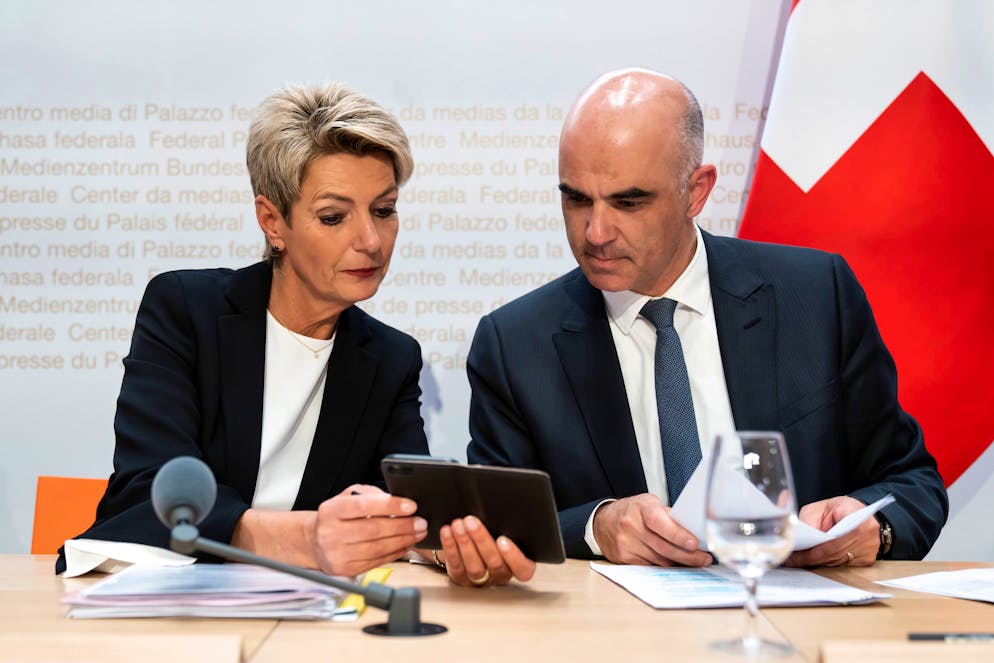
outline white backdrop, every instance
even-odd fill
[[[556,147],[562,114],[584,85],[606,70],[636,64],[679,76],[695,91],[704,106],[707,134],[705,158],[719,164],[718,186],[698,222],[714,234],[735,235],[787,2],[781,0],[668,2],[506,2],[489,6],[456,2],[285,2],[279,8],[260,2],[85,3],[48,0],[0,6],[0,253],[0,399],[4,419],[0,476],[0,552],[25,552],[29,546],[36,475],[108,476],[111,468],[113,411],[136,306],[148,277],[167,269],[246,265],[256,260],[261,250],[244,163],[244,141],[251,110],[266,94],[290,81],[341,80],[395,111],[411,137],[418,171],[400,197],[402,228],[388,279],[364,309],[420,339],[426,360],[424,410],[433,453],[463,458],[468,437],[465,356],[480,315],[572,268],[557,197]]]

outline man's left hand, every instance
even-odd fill
[[[875,562],[880,543],[878,521],[871,517],[861,524],[854,530],[839,538],[803,551],[796,551],[785,561],[784,566],[798,567],[847,565],[852,566],[870,566]],[[827,531],[846,516],[865,507],[859,500],[846,496],[840,496],[805,505],[798,513],[799,520],[821,531]]]

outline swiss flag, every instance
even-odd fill
[[[789,18],[758,160],[739,235],[744,238],[814,247],[843,254],[864,286],[883,337],[897,363],[901,406],[918,419],[947,486],[953,482],[994,442],[994,155],[994,4],[983,0],[943,3],[915,0],[800,0]]]

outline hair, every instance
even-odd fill
[[[259,107],[249,129],[246,161],[254,196],[262,195],[271,201],[289,224],[291,207],[300,195],[301,182],[311,161],[320,155],[346,153],[360,156],[382,151],[390,157],[398,187],[402,185],[411,177],[414,165],[407,136],[395,117],[372,100],[337,83],[320,84],[291,84],[267,97]],[[264,258],[271,261],[273,253],[267,242]]]
[[[704,128],[702,111],[699,103],[692,91],[685,85],[680,83],[686,97],[687,106],[680,120],[678,129],[683,152],[681,156],[678,171],[678,189],[682,195],[686,193],[689,187],[691,175],[702,164],[704,143]]]

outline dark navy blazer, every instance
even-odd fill
[[[169,546],[169,533],[153,513],[149,488],[159,466],[180,454],[199,457],[211,467],[218,481],[217,504],[200,526],[201,535],[228,543],[240,516],[251,504],[258,474],[261,444],[267,307],[273,270],[268,264],[259,263],[243,269],[188,270],[161,274],[149,282],[139,310],[116,410],[114,468],[106,493],[98,505],[95,523],[81,537]],[[356,482],[383,484],[378,462],[389,453],[427,454],[428,450],[419,408],[421,352],[415,339],[377,321],[354,306],[344,310],[339,319],[314,440],[293,509],[314,509],[323,501]],[[56,572],[64,570],[64,557],[60,554]]]
[[[898,406],[896,367],[877,330],[866,296],[843,258],[814,250],[750,242],[703,233],[720,350],[734,422],[739,430],[782,430],[788,444],[799,505],[844,494],[868,504],[891,492],[897,501],[882,512],[892,525],[895,538],[890,558],[921,559],[934,543],[947,516],[948,498],[932,457],[926,450],[919,424]],[[598,501],[647,492],[620,366],[601,294],[578,269],[500,308],[481,320],[469,352],[467,369],[472,390],[468,455],[470,462],[542,469],[551,475],[567,552],[575,557],[592,555],[583,538],[586,521]]]

